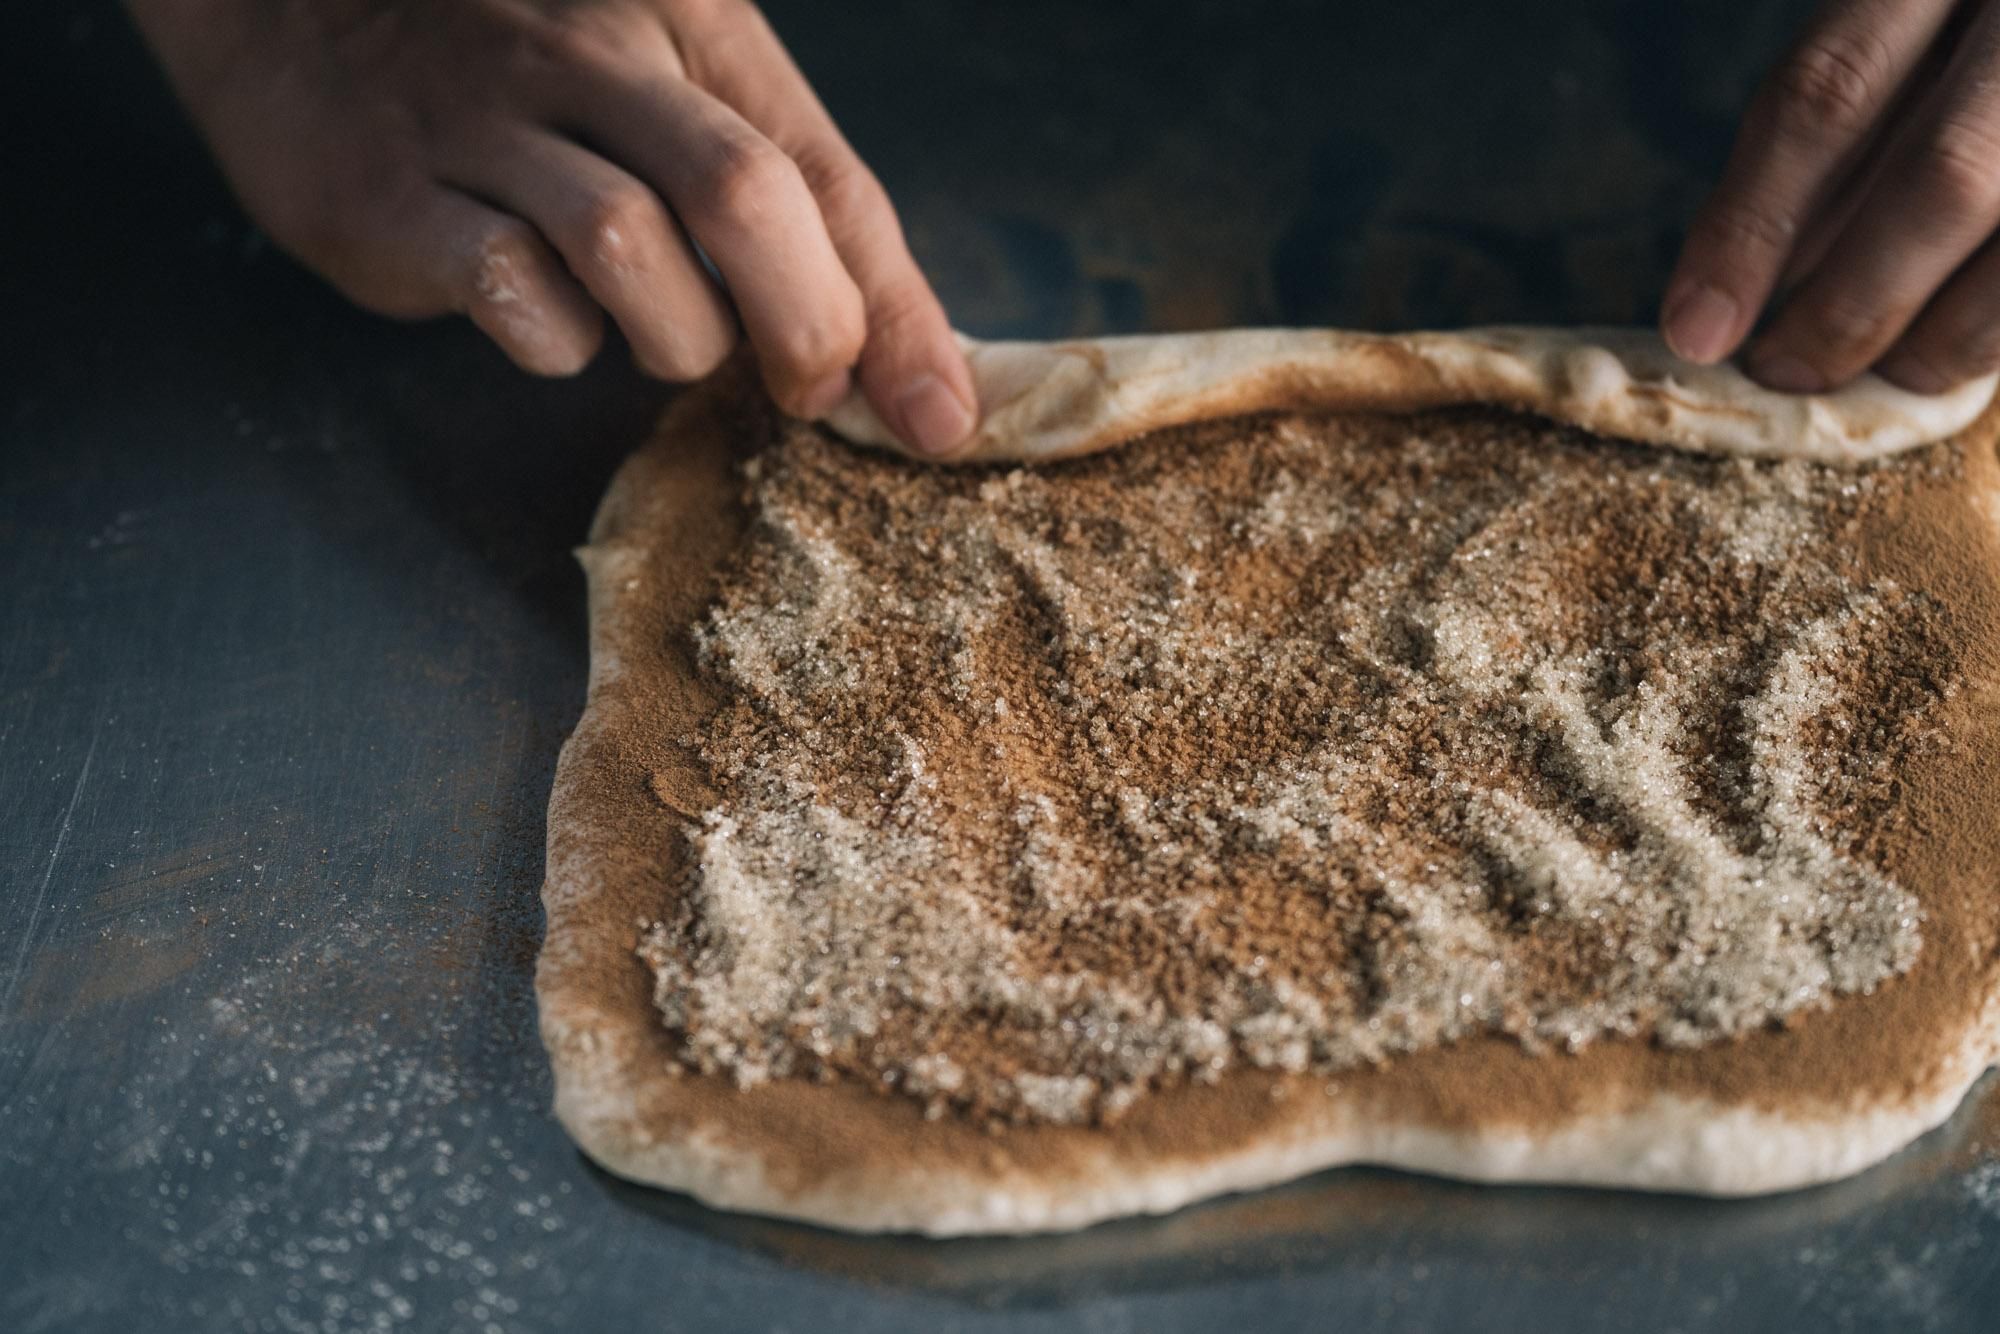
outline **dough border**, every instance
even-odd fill
[[[1829,463],[1860,463],[1943,438],[1967,426],[1993,398],[1996,376],[1972,381],[1936,397],[1916,395],[1869,374],[1830,394],[1793,397],[1760,387],[1732,365],[1703,366],[1679,360],[1650,329],[1513,327],[1377,335],[1325,329],[1245,329],[1056,342],[987,342],[962,338],[980,393],[983,423],[959,462],[1042,461],[1103,450],[1148,431],[1189,422],[1267,410],[1398,411],[1482,403],[1535,413],[1602,435],[1697,451],[1760,457],[1798,456]],[[900,450],[895,437],[857,392],[830,414],[829,425],[859,443]]]

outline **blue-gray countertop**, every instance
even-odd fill
[[[574,383],[529,382],[464,328],[399,328],[351,311],[263,244],[234,210],[112,4],[15,5],[0,59],[0,210],[7,240],[0,297],[0,1330],[529,1329],[1040,1331],[1993,1329],[2000,1326],[2000,1106],[1979,1106],[1875,1172],[1830,1188],[1748,1203],[1467,1187],[1366,1170],[1067,1238],[942,1244],[860,1239],[722,1215],[594,1172],[551,1120],[532,992],[545,796],[556,751],[583,701],[582,582],[569,556],[609,475],[668,395],[610,358]],[[773,3],[771,17],[904,207],[913,242],[965,328],[1034,335],[1260,322],[1396,325],[1647,318],[1681,225],[1725,148],[1734,113],[1799,6],[1505,0],[1484,4]]]

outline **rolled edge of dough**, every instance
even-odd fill
[[[962,337],[981,401],[982,425],[954,462],[1046,461],[1103,450],[1150,431],[1204,419],[1266,410],[1415,411],[1465,404],[1489,404],[1531,412],[1605,436],[1701,452],[1857,464],[1942,439],[1968,426],[1994,396],[1996,376],[1972,381],[1937,396],[1914,395],[1869,373],[1832,393],[1794,397],[1761,387],[1732,365],[1703,366],[1678,359],[1650,329],[1492,327],[1449,332],[1374,334],[1322,329],[1247,329],[1050,342],[988,342]],[[902,451],[894,435],[857,391],[829,415],[827,425],[854,442]]]

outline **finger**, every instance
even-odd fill
[[[1718,185],[1695,218],[1663,300],[1662,334],[1677,353],[1696,362],[1720,361],[1738,346],[1769,296],[1806,220],[1814,213],[1948,17],[1952,0],[1838,0],[1826,7],[1756,95]]]
[[[818,184],[835,241],[862,291],[868,315],[868,333],[859,368],[861,386],[872,404],[906,444],[932,456],[946,457],[965,444],[978,424],[978,400],[970,369],[939,300],[911,256],[887,194],[863,164],[851,155],[807,172]]]
[[[1939,393],[2000,368],[2000,243],[1990,242],[1947,283],[1878,366],[1881,375],[1917,393]]]
[[[576,373],[592,359],[602,340],[602,312],[530,225],[449,188],[432,186],[413,191],[401,206],[372,211],[348,224],[318,265],[349,298],[376,312],[399,318],[424,318],[456,311],[466,315],[521,367],[535,374],[562,376]]]
[[[1884,167],[1913,119],[1918,118],[1929,93],[1942,82],[1962,26],[1956,9],[1867,135],[1825,191],[1822,201],[1804,225],[1774,289],[1780,298],[1801,285],[1820,264],[1880,180]]]
[[[821,416],[846,395],[867,330],[862,299],[834,247],[816,202],[791,158],[720,100],[684,78],[613,70],[583,86],[577,111],[591,143],[655,188],[718,269],[755,351],[768,389],[779,406],[799,416]]]
[[[859,288],[867,316],[867,337],[858,367],[862,387],[881,416],[908,446],[942,457],[964,443],[977,424],[977,397],[969,368],[940,302],[913,258],[887,193],[846,141],[776,35],[753,7],[699,13],[683,45],[690,76],[737,110],[797,163],[818,204],[837,252]]]
[[[654,192],[636,178],[591,151],[544,131],[529,131],[498,145],[467,153],[452,174],[453,182],[526,218],[554,245],[569,269],[621,328],[640,367],[671,382],[701,379],[727,356],[738,338],[735,319],[716,284],[700,264],[677,223]]]
[[[2000,218],[2000,84],[1983,75],[2000,57],[2000,21],[1987,9],[1973,25],[1951,61],[1943,83],[1918,111],[1908,133],[1898,134],[1876,182],[1810,278],[1786,301],[1750,354],[1752,373],[1769,385],[1793,392],[1815,392],[1845,382],[1877,360],[1898,338],[1941,285],[1993,231]]]
[[[1878,144],[1828,196],[1805,225],[1773,288],[1773,299],[1781,300],[1799,287],[1817,270],[1840,235],[1852,221],[1864,201],[1879,182],[1884,157]]]

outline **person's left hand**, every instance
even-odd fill
[[[1902,387],[1931,394],[2000,368],[2000,96],[2000,3],[1995,0],[1828,0],[1753,102],[1721,181],[1695,220],[1663,301],[1662,331],[1673,350],[1689,360],[1711,364],[1735,353],[1776,293],[1775,313],[1747,347],[1748,373],[1771,388],[1800,393],[1830,390],[1871,368]]]

